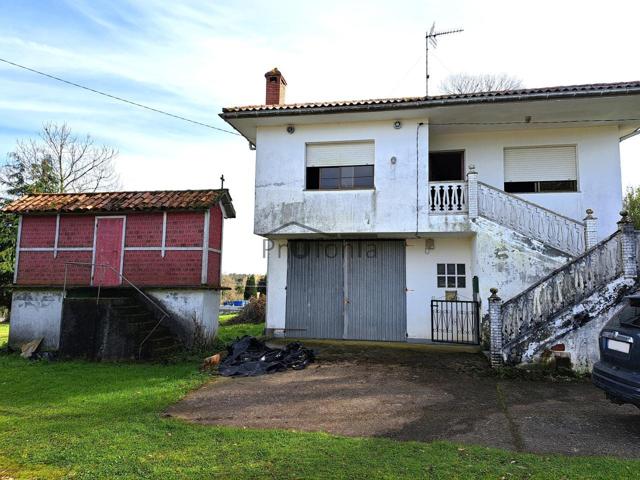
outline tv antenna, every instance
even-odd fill
[[[437,32],[435,30],[435,22],[434,22],[429,32],[428,31],[425,38],[426,48],[426,97],[429,93],[429,70],[428,65],[429,45],[431,44],[433,48],[437,48],[437,37],[439,36],[462,32],[465,30],[461,29],[457,29],[445,31],[441,31]]]

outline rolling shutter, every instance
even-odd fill
[[[504,148],[504,182],[556,181],[577,180],[576,157],[576,146],[547,146],[543,147]]]
[[[374,141],[361,141],[354,142],[310,143],[306,145],[306,161],[307,167],[321,167],[363,165],[374,165]]]

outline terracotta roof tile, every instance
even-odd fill
[[[535,97],[541,95],[571,96],[588,93],[595,94],[612,94],[617,91],[640,90],[640,81],[590,84],[523,89],[500,91],[494,91],[463,94],[433,96],[407,97],[376,99],[329,101],[275,105],[253,105],[223,108],[222,118],[232,117],[239,113],[262,112],[266,114],[286,113],[286,111],[297,111],[317,109],[328,109],[337,111],[352,108],[380,105],[395,105],[418,104],[417,106],[459,101],[484,101],[492,99],[516,100],[522,97]]]
[[[72,213],[138,211],[161,210],[195,210],[206,209],[222,201],[230,218],[235,216],[230,196],[227,189],[211,190],[116,192],[76,193],[54,194],[32,194],[24,196],[8,204],[3,210],[4,212],[25,214],[32,213]]]

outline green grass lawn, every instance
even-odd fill
[[[264,323],[258,324],[241,324],[229,325],[226,323],[237,315],[234,314],[229,314],[225,315],[220,315],[219,319],[220,327],[218,333],[218,343],[229,343],[239,337],[246,335],[254,336],[258,337],[263,335],[264,327]]]
[[[15,355],[0,355],[0,479],[16,478],[130,479],[293,478],[434,478],[500,479],[638,478],[640,462],[609,459],[530,455],[445,443],[397,442],[385,439],[343,438],[321,433],[303,433],[284,431],[266,431],[193,425],[162,416],[162,410],[210,378],[197,372],[197,364],[185,362],[171,365],[73,362],[28,362]],[[6,337],[6,325],[0,325],[0,344]]]
[[[0,323],[0,349],[5,346],[8,342],[9,324],[7,323]]]

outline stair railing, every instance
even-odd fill
[[[110,265],[87,262],[65,262],[63,290],[63,298],[66,298],[66,293],[68,273],[68,266],[73,265],[77,266],[90,267],[94,268],[99,267],[109,269],[115,273],[124,281],[128,284],[160,312],[161,316],[156,324],[145,337],[141,342],[138,349],[138,358],[141,358],[141,354],[143,346],[160,325],[162,321],[170,316],[160,305],[138,287],[130,281],[127,277]],[[97,303],[99,300],[101,285],[98,285]]]
[[[623,262],[619,236],[621,232],[616,232],[580,256],[552,272],[516,296],[503,303],[500,310],[502,329],[502,342],[505,347],[538,324],[542,323],[555,316],[564,309],[581,301],[623,274]]]
[[[501,190],[478,181],[478,211],[479,215],[508,227],[517,232],[545,243],[563,252],[576,256],[582,254],[585,250],[585,224]]]

